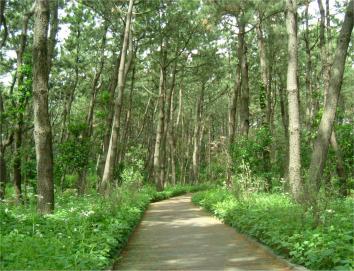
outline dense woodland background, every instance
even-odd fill
[[[97,1],[83,0],[0,0],[0,79],[0,195],[3,215],[9,224],[17,222],[19,215],[35,216],[35,204],[39,214],[57,213],[69,206],[93,206],[95,201],[108,203],[113,193],[118,203],[127,197],[121,190],[138,191],[153,187],[159,192],[170,186],[207,183],[223,187],[238,200],[255,194],[283,195],[300,206],[302,211],[311,213],[311,230],[324,224],[323,218],[332,202],[340,201],[349,213],[353,205],[353,88],[354,84],[353,15],[353,0],[282,1],[234,0]],[[350,255],[354,227],[348,216],[346,222],[346,254]],[[350,265],[349,261],[343,263],[343,253],[337,261],[324,266],[307,264],[319,268]],[[79,268],[69,264],[54,268]],[[11,229],[2,233],[9,238]],[[10,219],[9,208],[14,212]],[[345,212],[339,219],[349,215]]]

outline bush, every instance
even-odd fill
[[[149,202],[168,198],[188,192],[206,188],[207,186],[201,185],[197,186],[184,186],[168,187],[164,192],[157,192],[154,188],[147,186],[133,190],[126,186],[115,191],[108,200],[95,193],[81,197],[76,197],[74,193],[64,193],[56,198],[56,210],[54,214],[42,216],[36,214],[34,203],[28,208],[6,204],[0,206],[1,233],[0,238],[0,270],[47,270],[51,269],[62,270],[92,270],[103,269],[112,264],[114,258],[126,244],[130,235],[140,220]]]
[[[354,215],[352,211],[354,206],[353,199],[332,200],[328,205],[326,210],[321,213],[321,223],[317,228],[313,227],[314,221],[310,210],[305,211],[301,206],[292,202],[288,196],[283,194],[252,194],[240,201],[235,198],[230,191],[222,189],[216,189],[197,193],[192,197],[193,202],[203,207],[228,224],[242,232],[251,235],[263,243],[271,247],[278,253],[289,258],[295,263],[303,265],[311,269],[332,269],[349,270],[353,268],[353,227]]]

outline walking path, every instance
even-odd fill
[[[127,247],[122,254],[122,259],[113,266],[114,270],[295,270],[283,260],[275,256],[267,249],[255,242],[248,239],[243,235],[238,233],[232,228],[222,223],[191,203],[191,195],[186,195],[151,204],[142,221],[131,238]]]

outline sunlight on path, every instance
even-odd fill
[[[114,269],[119,270],[292,270],[291,266],[254,242],[250,241],[230,227],[222,223],[191,203],[191,195],[186,195],[151,204],[140,225],[135,232],[122,255],[122,259],[114,265]]]

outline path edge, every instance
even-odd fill
[[[303,266],[290,262],[288,259],[281,255],[276,254],[269,246],[267,246],[259,241],[255,238],[249,235],[240,232],[235,228],[226,223],[217,217],[212,213],[200,206],[196,205],[191,199],[191,203],[195,206],[211,215],[213,217],[217,220],[231,228],[236,232],[243,237],[248,241],[253,244],[259,246],[269,253],[271,254],[271,256],[283,263],[291,268],[291,270],[298,271],[309,271],[311,270]]]

